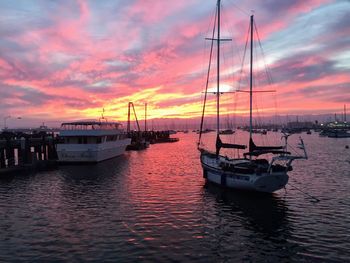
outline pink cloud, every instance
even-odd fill
[[[193,1],[138,1],[126,5],[123,11],[112,17],[107,16],[109,10],[98,9],[100,3],[83,1],[71,2],[67,5],[59,5],[55,13],[50,14],[49,23],[4,37],[11,45],[0,43],[0,82],[8,87],[21,87],[21,92],[15,91],[5,100],[8,105],[26,105],[27,113],[39,116],[46,109],[50,118],[60,115],[66,118],[79,114],[92,114],[105,105],[111,105],[118,96],[125,99],[117,105],[123,105],[127,99],[139,98],[143,91],[159,87],[157,98],[155,93],[149,99],[156,97],[159,101],[153,101],[153,106],[164,110],[158,112],[170,111],[169,116],[177,110],[183,111],[183,117],[190,113],[197,116],[194,112],[200,108],[200,92],[204,89],[208,59],[208,54],[204,54],[205,37],[211,37],[211,30],[207,28],[216,4]],[[276,87],[281,95],[294,96],[294,99],[283,99],[283,110],[305,107],[316,111],[326,107],[330,109],[335,108],[338,98],[331,102],[325,102],[326,91],[322,89],[312,97],[305,97],[306,90],[329,83],[336,85],[346,85],[350,80],[344,72],[333,68],[331,53],[344,51],[343,45],[331,45],[335,40],[344,38],[348,32],[347,28],[322,35],[317,35],[316,40],[325,45],[307,52],[300,60],[293,60],[294,53],[289,54],[270,66],[278,71]],[[277,1],[266,10],[261,2],[255,1],[244,2],[241,8],[249,10],[251,5],[257,6],[256,15],[260,36],[263,42],[275,33],[288,29],[296,18],[325,5],[331,1],[312,0],[307,2],[297,1],[293,4]],[[250,16],[238,14],[234,8],[224,12],[223,18],[231,18],[222,25],[229,27],[222,31],[225,36],[232,32],[239,47],[244,46]],[[231,85],[240,77],[236,74],[222,77],[223,84]],[[223,107],[232,111],[232,98],[223,98]],[[34,96],[45,97],[41,105],[33,106]],[[223,60],[222,71],[228,70],[232,59]],[[246,109],[246,97],[241,96],[241,113]],[[215,104],[211,97],[208,112],[214,112]],[[266,108],[271,108],[273,101],[266,99]],[[222,49],[231,49],[233,46],[227,45]],[[165,96],[176,96],[168,101]],[[268,88],[264,83],[259,88]],[[115,5],[113,11],[118,9]]]

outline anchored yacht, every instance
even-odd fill
[[[199,132],[198,149],[200,152],[200,159],[203,170],[203,177],[209,182],[217,184],[221,186],[238,190],[247,190],[271,193],[283,188],[288,182],[289,177],[287,173],[292,170],[292,162],[297,159],[307,159],[307,153],[302,139],[300,138],[299,148],[305,153],[302,155],[292,155],[287,150],[287,140],[289,135],[284,135],[285,146],[257,146],[253,140],[253,92],[268,92],[266,91],[253,91],[253,48],[254,44],[253,35],[255,26],[253,14],[250,18],[250,74],[249,89],[250,101],[249,106],[250,112],[249,119],[250,123],[249,128],[249,151],[243,154],[244,158],[230,158],[226,156],[220,155],[221,148],[239,149],[244,150],[248,146],[239,144],[223,143],[220,137],[220,103],[220,96],[223,92],[220,89],[220,42],[232,39],[220,38],[220,14],[221,0],[217,0],[216,21],[212,32],[211,43],[209,66],[207,77],[203,107],[201,123]],[[201,137],[204,132],[203,128],[205,109],[207,97],[211,61],[213,53],[214,42],[217,42],[217,68],[217,89],[215,93],[217,109],[216,114],[216,153],[211,152],[201,147]],[[257,157],[268,154],[273,156],[271,160]],[[248,92],[244,90],[237,90],[234,92]],[[215,29],[217,33],[215,37]]]

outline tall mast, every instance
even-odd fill
[[[253,15],[251,15],[250,18],[250,33],[251,37],[250,50],[250,141],[252,141],[252,100],[253,90],[252,92],[253,86],[253,23],[254,23],[253,19]]]
[[[219,122],[219,103],[220,95],[219,91],[220,79],[220,1],[222,0],[218,0],[217,5],[218,3],[218,22],[217,41],[217,136],[219,136],[220,123]]]

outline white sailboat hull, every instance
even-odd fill
[[[278,190],[283,188],[288,182],[289,178],[286,171],[273,172],[267,173],[251,173],[247,174],[228,171],[223,170],[220,166],[220,159],[216,160],[212,158],[207,158],[203,157],[205,158],[201,158],[202,165],[204,178],[209,182],[225,187],[240,190],[246,190],[262,192],[271,193]],[[243,160],[237,160],[240,161],[245,161]]]

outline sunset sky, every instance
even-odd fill
[[[1,0],[0,5],[0,119],[11,115],[11,126],[24,126],[44,121],[48,124],[61,121],[98,118],[103,108],[109,119],[125,121],[128,101],[133,101],[142,120],[143,103],[148,102],[149,118],[195,118],[200,116],[208,63],[210,43],[204,39],[210,37],[216,8],[216,0],[104,0],[100,1],[68,0]],[[273,89],[277,92],[257,94],[254,104],[262,114],[316,114],[340,112],[344,104],[350,104],[350,0],[313,0],[222,0],[222,36],[233,38],[233,42],[222,43],[222,91],[247,90],[246,72],[248,60],[243,61],[244,68],[242,78],[240,72],[251,12],[253,10],[263,51],[256,52],[256,79],[255,88],[260,90]],[[247,95],[230,93],[222,96],[222,106],[223,114],[236,112],[244,115],[248,112]],[[272,85],[268,86],[263,74],[265,62],[273,81]],[[210,94],[208,104],[208,114],[213,114],[215,105],[214,97]],[[210,89],[215,87],[214,71],[211,77]],[[260,45],[256,41],[257,51]],[[22,119],[15,121],[19,115]]]

